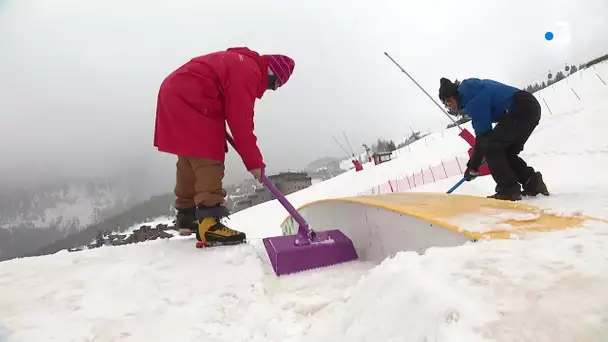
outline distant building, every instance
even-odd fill
[[[252,201],[249,199],[242,199],[244,200],[240,200],[235,203],[233,211],[236,212],[237,212],[250,207],[252,206]]]
[[[228,195],[227,198],[231,200],[230,202],[232,203],[232,207],[229,207],[230,210],[236,212],[241,210],[250,206],[250,202],[248,199],[248,194],[238,192],[240,193],[238,193],[234,195]],[[246,203],[249,202],[249,204]]]
[[[273,199],[273,197],[267,188],[263,187],[257,187],[254,191],[254,193],[249,195],[247,199],[251,201],[251,206],[253,206],[269,201]]]
[[[330,172],[326,170],[322,170],[314,172],[309,172],[308,174],[311,178],[311,185],[330,179],[343,173],[347,171],[342,169],[338,169],[337,171]]]
[[[304,189],[312,185],[312,178],[305,172],[284,172],[276,175],[268,176],[268,179],[285,195]],[[234,204],[233,211],[235,212],[267,202],[275,199],[271,192],[264,186],[257,184],[252,192],[250,191],[244,191],[237,195],[230,196]],[[326,170],[323,174],[327,174],[326,178],[332,178]]]
[[[258,182],[257,185],[252,185],[249,191],[249,186],[245,189],[241,189],[241,192],[237,195],[232,195],[231,198],[233,203],[232,211],[237,212],[242,210],[259,204],[268,201],[272,199],[270,192],[264,187],[260,186]]]
[[[372,155],[373,161],[374,159],[374,164],[377,165],[391,160],[391,152],[377,152]]]
[[[280,192],[286,195],[290,194],[297,191],[304,189],[312,185],[312,178],[305,172],[284,172],[276,175],[268,176],[269,180],[273,182]]]
[[[331,161],[324,165],[316,169],[315,171],[318,172],[324,171],[334,173],[332,172],[337,172],[341,171],[340,164],[341,163],[337,160],[333,161]]]
[[[237,201],[235,203],[234,212],[238,211],[269,201],[273,199],[273,198],[269,191],[264,187],[257,187],[253,193],[249,193],[246,197],[242,197]]]

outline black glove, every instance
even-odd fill
[[[470,168],[467,168],[464,174],[464,179],[467,181],[471,181],[479,176],[479,174],[477,170],[474,170]]]
[[[492,132],[490,131],[480,135],[476,138],[476,142],[472,152],[471,157],[467,165],[468,168],[474,170],[478,170],[482,162],[484,157],[484,153],[488,140],[489,134]]]
[[[477,144],[476,144],[471,155],[471,157],[469,161],[466,165],[468,169],[477,170],[478,170],[481,165],[482,161],[483,161],[484,155],[482,147]]]

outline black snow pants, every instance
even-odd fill
[[[477,138],[475,148],[468,166],[474,169],[478,169],[484,155],[492,176],[496,183],[496,193],[512,193],[521,191],[520,184],[525,184],[535,172],[519,155],[528,139],[540,121],[541,115],[541,108],[539,103],[533,95],[524,91],[520,91],[514,94],[514,103],[511,109],[503,115],[495,127],[490,131],[482,136]]]

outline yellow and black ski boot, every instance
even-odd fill
[[[198,207],[196,212],[198,220],[198,229],[196,230],[197,248],[217,246],[218,245],[227,245],[238,244],[246,242],[246,237],[245,233],[231,229],[222,222],[222,219],[228,217],[229,213],[225,207],[219,205],[214,207]]]

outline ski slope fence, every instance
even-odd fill
[[[376,186],[363,192],[359,192],[358,195],[374,195],[407,191],[419,186],[431,183],[458,175],[462,175],[466,169],[466,164],[469,158],[455,157],[454,158],[433,166],[429,165],[427,168],[422,168],[419,172],[413,173],[402,178],[393,180],[389,180],[385,183]]]

